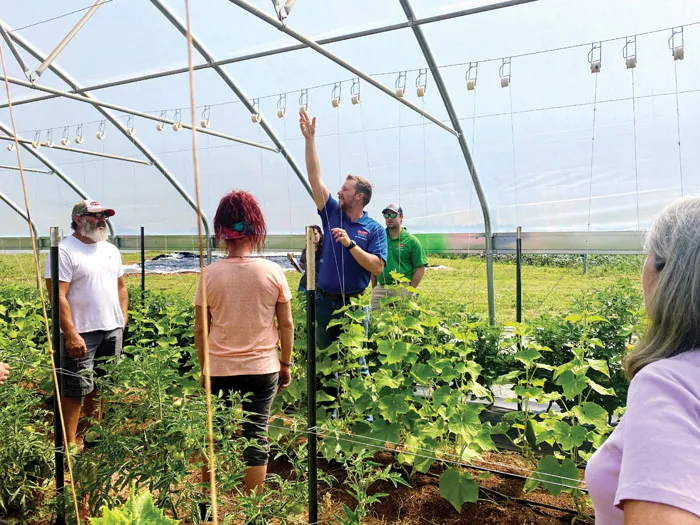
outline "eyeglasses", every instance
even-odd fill
[[[85,213],[81,215],[85,217],[90,217],[96,219],[106,219],[110,216],[103,212],[98,212],[100,213]]]
[[[383,212],[383,217],[386,219],[390,218],[394,219],[398,217],[398,213],[394,212]]]

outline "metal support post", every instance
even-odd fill
[[[141,295],[142,309],[145,309],[145,239],[144,228],[145,227],[141,226],[140,231],[140,239],[141,261]]]
[[[55,226],[50,228],[51,305],[52,333],[53,359],[56,370],[62,370],[62,364],[60,342],[60,315],[58,303],[59,285],[59,243],[60,239],[59,228]],[[60,388],[56,388],[54,395],[54,426],[55,468],[55,484],[57,496],[57,510],[56,525],[65,525],[64,492],[65,481],[64,476],[64,443],[58,403],[60,403]],[[59,382],[63,376],[59,373]]]
[[[443,81],[441,74],[421,27],[414,24],[415,16],[409,0],[400,0],[406,16],[411,24],[414,34],[429,67],[453,127],[457,134],[457,139],[481,207],[484,222],[485,236],[485,247],[489,320],[491,325],[495,325],[495,303],[493,261],[493,238],[489,207],[474,163],[461,127],[460,121],[454,108],[447,88]]]
[[[522,244],[522,227],[518,226],[516,234],[516,322],[522,322]]]
[[[316,318],[316,276],[315,257],[307,257],[306,279],[307,277],[306,296],[307,320],[307,391],[308,465],[308,505],[309,525],[318,523],[317,490],[317,444],[316,413],[317,409],[316,396],[316,340],[315,336]],[[311,254],[315,253],[314,238],[314,229],[310,226],[306,227],[306,253]]]

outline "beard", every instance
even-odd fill
[[[93,226],[90,222],[86,222],[82,224],[80,234],[85,237],[95,242],[99,242],[107,240],[109,234],[106,225],[101,225]]]

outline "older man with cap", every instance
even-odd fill
[[[85,200],[77,203],[72,209],[71,218],[72,235],[65,238],[59,243],[59,293],[54,305],[60,311],[61,345],[60,353],[61,369],[59,376],[62,408],[65,420],[68,444],[75,444],[82,407],[83,415],[89,420],[98,416],[97,403],[98,394],[92,375],[104,375],[100,368],[95,369],[95,361],[110,358],[117,358],[121,355],[123,330],[127,320],[128,297],[122,269],[120,253],[114,245],[108,242],[107,218],[115,214],[114,210],[102,206],[98,201]],[[51,296],[50,257],[47,257],[45,269],[46,283]]]
[[[424,275],[427,264],[427,257],[420,242],[415,236],[410,234],[402,224],[403,220],[403,209],[396,204],[390,203],[383,209],[382,214],[385,219],[388,248],[388,255],[386,264],[382,273],[378,276],[372,276],[372,287],[371,310],[377,310],[380,306],[380,302],[382,298],[399,295],[404,296],[406,292],[398,288],[386,288],[386,286],[396,284],[390,272],[397,272],[410,280],[410,286],[414,288],[418,287]]]

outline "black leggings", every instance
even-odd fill
[[[250,440],[256,440],[260,447],[248,446],[244,452],[244,458],[248,466],[260,466],[268,464],[269,448],[267,433],[271,405],[277,392],[279,373],[275,373],[255,375],[217,376],[211,376],[211,387],[213,395],[223,394],[225,402],[228,407],[232,405],[230,397],[231,393],[252,394],[243,401],[242,406],[247,421],[243,425],[243,436]]]

